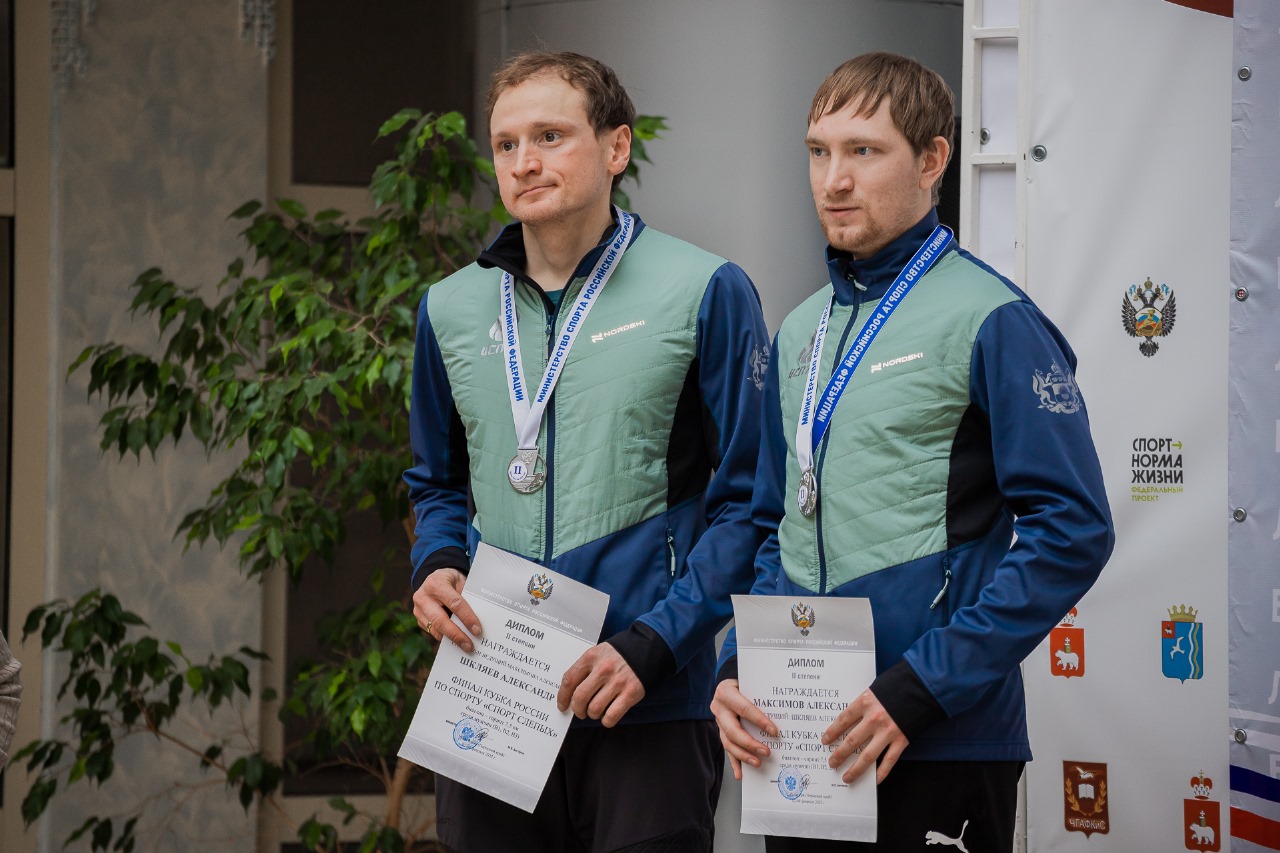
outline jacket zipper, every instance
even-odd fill
[[[673,535],[668,523],[665,529],[666,539],[669,555],[669,572],[671,581],[674,582],[676,574],[677,562]]]
[[[830,430],[827,430],[822,439],[814,472],[815,482],[817,486],[818,498],[815,515],[820,576],[819,593],[827,594],[827,571],[822,521],[822,496],[821,473],[828,445]],[[860,313],[863,293],[863,288],[855,288],[858,297],[851,316],[842,334],[832,365],[832,372],[843,357],[847,339]]]
[[[930,605],[930,610],[934,610],[944,599],[947,593],[952,575],[949,565],[949,556],[944,556],[943,560],[944,576],[944,584],[935,597]]]
[[[554,414],[555,402],[553,394],[547,405],[547,455],[544,461],[546,468],[545,499],[545,529],[544,562],[547,567],[551,566],[552,556],[554,513],[553,490],[554,426]],[[558,314],[558,306],[552,306],[551,312],[547,313],[546,332],[546,354],[549,361],[552,353],[555,324]],[[544,291],[538,290],[543,301],[544,313],[550,302]]]
[[[554,516],[553,485],[554,468],[552,464],[555,448],[555,399],[553,391],[546,410],[547,430],[547,454],[544,461],[547,473],[545,487],[545,524],[544,561],[547,567],[552,567]],[[554,336],[560,308],[564,303],[574,279],[572,275],[562,289],[560,302],[553,304],[541,287],[535,288],[541,298],[546,319],[546,357],[548,362],[552,355],[554,344]],[[547,312],[547,306],[551,306],[551,311]]]

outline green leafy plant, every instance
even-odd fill
[[[190,754],[202,769],[220,772],[246,808],[257,797],[288,819],[273,795],[282,776],[282,767],[254,750],[247,731],[234,742],[227,737],[201,741],[174,724],[180,709],[201,707],[210,713],[224,705],[242,704],[250,698],[249,666],[264,655],[245,646],[231,654],[198,663],[188,658],[179,644],[144,636],[130,640],[131,629],[146,626],[140,616],[124,609],[116,597],[94,589],[73,603],[60,600],[33,608],[24,625],[24,638],[38,631],[43,648],[54,648],[67,655],[68,673],[57,694],[59,700],[71,699],[74,707],[60,722],[69,727],[73,739],[52,738],[34,741],[14,755],[14,764],[26,759],[28,771],[40,774],[21,804],[24,820],[30,824],[43,813],[65,774],[65,790],[82,781],[104,785],[114,773],[116,746],[137,735],[147,735]],[[68,836],[67,844],[87,836],[93,850],[133,850],[137,814],[117,825],[111,819],[91,816]]]
[[[296,581],[310,564],[333,562],[353,514],[375,512],[384,526],[402,525],[412,537],[411,512],[403,480],[409,445],[408,406],[417,305],[428,286],[470,262],[507,215],[497,199],[492,165],[467,135],[463,116],[403,110],[384,124],[378,135],[396,137],[396,157],[378,167],[369,185],[378,213],[351,224],[337,209],[310,213],[295,201],[280,199],[275,210],[249,201],[230,215],[243,224],[244,255],[230,262],[212,300],[201,289],[181,286],[154,267],[134,280],[131,312],[155,321],[162,351],[159,357],[111,342],[86,347],[68,373],[89,367],[88,391],[108,404],[100,421],[102,450],[138,457],[189,436],[208,454],[236,451],[240,462],[177,527],[187,545],[235,544],[242,569],[252,577],[279,570]],[[37,607],[27,619],[28,633],[39,630],[43,646],[67,654],[71,673],[61,690],[76,706],[64,720],[75,738],[34,742],[20,753],[38,776],[23,803],[24,820],[33,822],[58,792],[85,778],[102,785],[111,777],[115,744],[142,731],[194,754],[206,771],[220,773],[247,808],[256,799],[279,812],[280,780],[297,769],[291,759],[272,760],[250,742],[200,744],[176,736],[170,725],[179,708],[188,704],[220,705],[250,701],[249,665],[261,655],[249,648],[197,665],[177,645],[135,634],[146,626],[109,594],[94,591],[74,604],[55,602]],[[388,806],[382,815],[363,814],[343,798],[329,801],[347,822],[363,820],[360,851],[416,849],[428,826],[403,827],[400,808],[416,767],[402,760],[387,760],[402,740],[435,651],[403,600],[381,594],[384,575],[408,576],[402,552],[383,555],[365,600],[323,625],[324,656],[295,673],[281,714],[304,718],[312,725],[307,744],[317,759],[359,768],[383,782]],[[95,816],[72,833],[67,843],[88,837],[93,850],[131,850],[137,816],[119,824]],[[627,175],[638,182],[638,162],[650,162],[645,146],[667,129],[661,117],[640,116]],[[338,829],[313,818],[296,827],[302,844],[315,851],[340,850]]]

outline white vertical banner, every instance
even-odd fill
[[[1116,524],[1117,548],[1096,586],[1024,664],[1034,761],[1028,766],[1028,849],[1032,851],[1228,850],[1227,585],[1227,375],[1230,284],[1228,242],[1231,139],[1232,19],[1163,0],[1032,0],[1029,24],[1029,146],[1043,146],[1042,157],[1026,162],[1027,291],[1066,335],[1079,357],[1077,377],[1086,401]]]
[[[1230,257],[1232,286],[1229,386],[1229,497],[1233,520],[1229,527],[1230,689],[1229,702],[1232,730],[1230,754],[1231,849],[1240,853],[1280,850],[1280,572],[1280,354],[1280,176],[1277,140],[1280,136],[1280,5],[1273,0],[1239,0],[1235,3]]]

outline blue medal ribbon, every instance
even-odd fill
[[[894,283],[878,303],[844,358],[833,372],[813,415],[811,447],[817,447],[822,440],[836,406],[862,358],[895,310],[914,286],[942,255],[953,237],[949,229],[939,225],[898,275]]]

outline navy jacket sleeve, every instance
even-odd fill
[[[1114,541],[1112,521],[1083,399],[1078,394],[1064,405],[1047,405],[1034,386],[1036,373],[1059,369],[1073,375],[1077,360],[1058,330],[1027,300],[1000,306],[982,325],[973,348],[970,399],[989,422],[995,479],[1014,520],[1016,539],[977,599],[956,610],[948,626],[924,634],[904,655],[904,660],[877,678],[871,688],[900,726],[927,714],[930,696],[948,716],[968,709],[987,687],[1017,667],[1093,584],[1110,555]]]
[[[469,469],[464,432],[453,399],[441,352],[430,320],[428,291],[419,305],[411,392],[410,425],[413,466],[404,473],[416,519],[416,538],[411,555],[414,568],[411,586],[415,590],[430,572],[438,568],[453,567],[465,572],[469,566],[467,551],[467,496]]]
[[[755,579],[749,594],[755,595],[775,595],[777,591],[781,568],[778,528],[784,513],[786,462],[788,452],[781,415],[777,342],[775,337],[761,403],[760,423],[761,444],[756,466],[756,481],[751,504],[751,517],[760,544],[754,559]],[[729,630],[720,654],[717,680],[737,678],[736,627]]]
[[[730,594],[747,592],[751,584],[751,562],[759,542],[751,518],[751,499],[759,440],[758,414],[765,367],[759,362],[768,352],[768,338],[757,293],[746,273],[730,262],[716,270],[704,296],[697,319],[697,382],[705,417],[710,418],[715,447],[707,447],[715,468],[705,495],[707,528],[686,559],[686,570],[656,607],[639,618],[630,631],[609,640],[636,670],[636,657],[659,658],[669,651],[665,666],[644,674],[637,668],[643,684],[663,669],[669,672],[683,668],[732,616]],[[658,642],[657,653],[641,653],[637,636],[646,638],[651,650]]]

